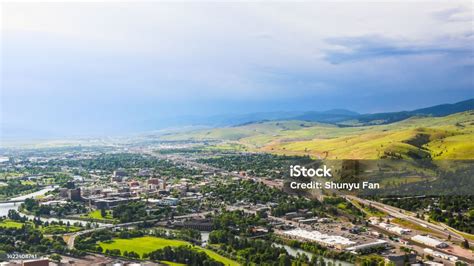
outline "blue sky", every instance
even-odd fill
[[[150,121],[158,128],[176,117],[187,115],[205,116],[218,114],[343,108],[361,112],[372,112],[404,110],[473,98],[473,7],[470,1],[385,2],[374,3],[337,1],[305,3],[194,2],[180,3],[7,3],[2,4],[1,47],[2,56],[1,97],[2,131],[22,131],[46,135],[84,135],[129,133],[151,128],[143,125]]]

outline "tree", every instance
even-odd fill
[[[128,253],[128,257],[137,259],[140,258],[139,254],[133,251],[131,251]]]
[[[106,218],[107,214],[105,209],[101,208],[103,209],[100,209],[100,213],[102,218]]]
[[[279,264],[277,265],[282,266],[291,266],[292,264],[291,259],[285,254],[281,254],[283,255],[280,255],[279,260]]]
[[[62,257],[60,255],[56,254],[52,254],[49,258],[53,261],[54,261],[58,263],[60,263],[62,259]]]

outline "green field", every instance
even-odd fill
[[[102,217],[101,212],[100,210],[95,210],[93,211],[88,213],[88,214],[80,216],[83,218],[89,218],[99,220],[109,221],[113,221],[115,220],[112,215],[111,211],[106,211],[106,216],[104,217]]]
[[[109,249],[109,250],[116,249],[123,251],[133,251],[137,253],[141,256],[145,253],[149,253],[155,250],[163,248],[167,246],[172,246],[191,245],[191,243],[185,241],[179,240],[174,240],[155,237],[146,236],[144,237],[135,238],[129,239],[115,239],[110,242],[100,242],[99,244],[104,250]],[[201,250],[207,253],[210,257],[227,265],[235,266],[240,265],[234,261],[222,256],[216,252],[196,246],[196,248]]]
[[[12,228],[16,228],[18,229],[22,227],[23,225],[23,223],[18,222],[6,219],[6,220],[1,221],[0,223],[0,227]]]
[[[47,234],[59,234],[75,232],[82,230],[82,228],[80,227],[74,226],[70,226],[68,227],[64,225],[50,225],[46,227],[41,227],[41,229],[42,233]]]

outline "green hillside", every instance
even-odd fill
[[[341,159],[413,158],[452,159],[474,159],[474,111],[468,111],[443,117],[413,117],[395,123],[380,125],[349,127],[341,127],[334,125],[300,121],[276,121],[256,123],[239,126],[196,131],[163,136],[162,140],[215,140],[238,143],[244,145],[248,150],[274,153],[278,154],[309,155],[316,158]]]

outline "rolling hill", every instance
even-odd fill
[[[238,143],[245,146],[247,150],[279,154],[308,155],[316,158],[339,159],[364,159],[397,158],[415,159],[428,158],[435,160],[446,159],[474,159],[474,111],[467,111],[440,117],[426,116],[413,116],[403,120],[387,124],[345,127],[337,125],[295,120],[258,122],[234,127],[228,127],[194,131],[162,136],[161,140],[194,140],[198,141],[209,140]]]

